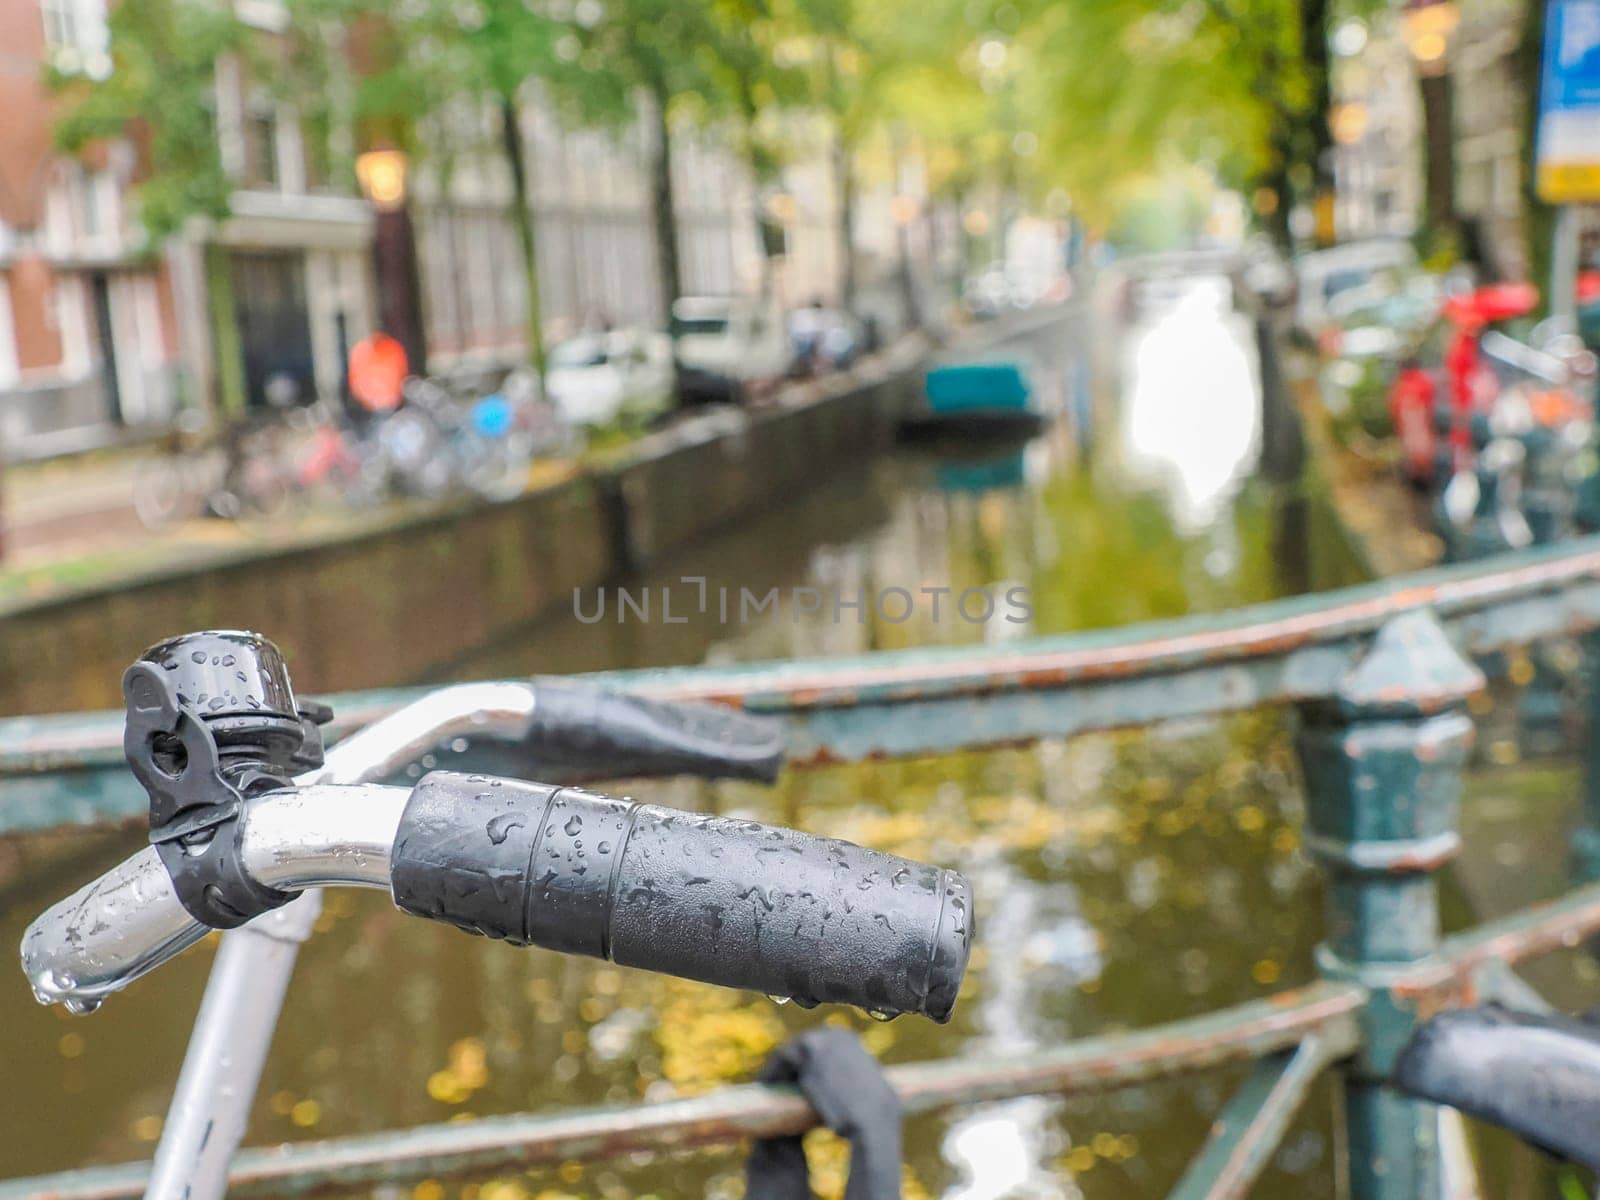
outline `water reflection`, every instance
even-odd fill
[[[848,1024],[891,1063],[982,1050],[1022,1050],[1206,1011],[1307,977],[1320,923],[1317,886],[1297,843],[1300,815],[1291,750],[1282,720],[1270,714],[1011,751],[793,773],[776,789],[677,782],[647,787],[651,800],[791,824],[969,871],[984,902],[983,930],[966,991],[951,1026],[775,1006],[763,998],[491,943],[398,915],[380,894],[334,894],[296,975],[250,1129],[253,1143],[330,1136],[515,1111],[691,1094],[749,1075],[786,1035],[820,1021]],[[1113,418],[1086,462],[1064,429],[994,462],[898,456],[833,481],[631,585],[656,587],[703,575],[711,588],[911,589],[919,599],[905,620],[782,606],[772,615],[733,627],[700,613],[684,624],[556,621],[481,651],[453,669],[457,677],[843,653],[1013,635],[1011,626],[940,618],[921,588],[1030,588],[1033,631],[1045,633],[1122,623],[1270,598],[1285,588],[1273,550],[1277,494],[1246,479],[1251,440],[1226,382],[1237,368],[1238,318],[1188,299],[1139,332],[1125,404],[1108,395],[1099,407],[1180,458],[1175,440],[1150,427],[1149,405],[1184,400],[1183,418],[1216,431],[1227,475],[1190,473],[1178,499],[1150,493],[1147,475],[1102,452],[1123,436]],[[13,1074],[35,1090],[0,1093],[0,1176],[148,1155],[211,955],[202,948],[132,987],[91,1020],[71,1022],[33,1005],[21,986],[0,989],[0,1021]],[[1198,1143],[1231,1081],[1225,1077],[1070,1101],[1031,1099],[913,1121],[907,1129],[908,1197],[1162,1195]],[[642,1163],[629,1160],[417,1189],[414,1199],[736,1195],[740,1171],[732,1153]],[[102,835],[17,843],[0,941],[12,945],[38,902],[129,850],[133,837]],[[1083,378],[1096,335],[1080,321],[1022,345],[1045,388]],[[1306,513],[1305,586],[1337,586],[1355,575],[1321,508]],[[1256,1194],[1315,1198],[1326,1194],[1325,1140],[1313,1113],[1291,1171]],[[836,1194],[846,1154],[834,1138],[809,1139],[823,1194]],[[1178,389],[1157,386],[1176,346],[1197,350]]]
[[[1166,303],[1132,329],[1123,354],[1125,412],[1124,447],[1131,470],[1158,482],[1166,489],[1177,528],[1193,534],[1216,523],[1223,506],[1254,466],[1260,447],[1260,390],[1249,319],[1230,308],[1231,287],[1225,278],[1191,280],[1177,287]],[[1213,563],[1215,574],[1232,568],[1231,557]]]

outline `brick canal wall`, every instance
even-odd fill
[[[391,517],[328,537],[223,554],[0,611],[0,715],[120,707],[119,671],[149,644],[186,630],[222,627],[260,629],[284,647],[298,686],[309,694],[369,680],[373,685],[414,679],[569,603],[573,588],[593,588],[811,486],[831,468],[879,451],[891,442],[895,420],[920,391],[921,353],[905,345],[845,377],[785,390],[769,405],[747,411],[707,413],[637,442],[616,457],[563,483],[496,506],[464,505]]]

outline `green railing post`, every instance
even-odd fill
[[[1330,697],[1302,705],[1298,747],[1308,792],[1308,848],[1326,868],[1329,925],[1318,963],[1325,976],[1361,983],[1371,994],[1363,1016],[1364,1047],[1347,1073],[1346,1102],[1352,1196],[1359,1200],[1434,1200],[1440,1190],[1436,1109],[1401,1097],[1382,1084],[1417,1015],[1388,989],[1398,970],[1429,956],[1440,944],[1435,871],[1459,849],[1458,812],[1463,769],[1473,732],[1464,701],[1485,684],[1481,672],[1459,655],[1432,614],[1416,611],[1390,620]]]
[[[1578,882],[1600,882],[1600,629],[1583,635],[1580,641],[1582,652],[1581,728],[1583,769],[1582,816],[1573,837],[1574,875]]]

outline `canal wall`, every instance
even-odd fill
[[[831,470],[889,446],[898,416],[918,394],[927,345],[904,342],[845,375],[787,388],[758,408],[704,413],[646,437],[564,481],[494,505],[465,504],[376,516],[328,534],[224,551],[38,601],[11,602],[0,610],[0,715],[120,706],[118,670],[154,641],[192,628],[239,627],[265,631],[285,649],[304,691],[406,682],[568,604],[573,592],[657,563],[683,546],[802,491]],[[1009,324],[968,339],[974,349],[1017,331]],[[1028,326],[1040,326],[1049,314],[1032,314]]]

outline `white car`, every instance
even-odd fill
[[[790,367],[791,351],[786,323],[774,304],[754,299],[731,297],[682,297],[674,303],[671,316],[671,332],[677,357],[685,367],[746,385],[768,383],[782,378]]]
[[[1410,243],[1399,239],[1376,239],[1349,243],[1300,255],[1294,262],[1297,285],[1296,321],[1302,329],[1313,333],[1327,321],[1330,303],[1342,292],[1367,285],[1384,274],[1407,275],[1415,271],[1417,264],[1416,254]]]
[[[670,345],[662,335],[630,330],[578,335],[554,347],[547,360],[546,391],[563,419],[573,426],[594,427],[610,424],[625,414],[649,415],[666,408],[670,404],[673,379]]]

